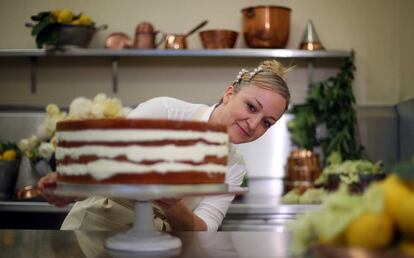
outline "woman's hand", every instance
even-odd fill
[[[57,185],[57,174],[56,172],[52,172],[47,175],[43,177],[38,181],[37,186],[39,190],[41,190],[42,194],[46,199],[49,203],[54,205],[57,207],[65,207],[69,204],[77,200],[76,199],[75,197],[67,197],[48,194],[45,193],[45,188],[55,188]]]
[[[158,199],[153,201],[153,203],[160,207],[164,212],[165,212],[175,207],[181,200],[182,199],[174,198],[164,198],[162,199]]]

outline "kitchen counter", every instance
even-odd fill
[[[44,258],[53,257],[97,257],[101,258],[108,257],[196,257],[220,257],[224,258],[229,257],[288,257],[289,233],[267,232],[175,232],[171,234],[181,239],[182,245],[181,249],[163,253],[138,253],[115,252],[104,249],[104,243],[105,239],[117,233],[106,231],[66,231],[44,230],[0,230],[0,253],[2,257],[40,257]]]
[[[318,205],[283,205],[277,203],[273,203],[274,198],[270,198],[272,201],[263,196],[253,203],[246,203],[239,199],[232,203],[228,211],[220,229],[222,231],[272,231],[285,232],[287,223],[296,219],[297,215],[310,210],[316,211],[320,209]],[[58,208],[45,202],[23,201],[0,201],[0,228],[29,229],[58,229],[66,215],[70,210],[73,205],[63,208]]]

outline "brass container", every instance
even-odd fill
[[[284,48],[288,42],[290,30],[290,15],[291,9],[286,7],[276,6],[257,6],[255,7],[250,7],[242,9],[241,11],[243,15],[242,22],[243,30],[243,34],[247,45],[252,48]]]
[[[319,159],[319,155],[309,150],[302,149],[300,150],[295,150],[291,152],[288,158],[287,173],[285,181],[285,192],[289,191],[294,188],[298,188],[302,190],[306,190],[306,189],[314,186],[314,182],[320,175],[321,171]]]
[[[230,30],[207,30],[205,31],[201,31],[199,34],[203,47],[207,49],[220,49],[233,48],[236,42],[238,36],[238,32]]]

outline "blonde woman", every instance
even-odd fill
[[[290,94],[284,76],[287,70],[276,60],[263,61],[257,68],[250,71],[244,70],[240,71],[235,81],[227,87],[219,103],[212,106],[190,103],[167,97],[160,97],[149,100],[141,104],[129,114],[129,118],[151,118],[189,120],[196,120],[216,124],[223,124],[227,126],[230,142],[236,144],[251,142],[262,136],[270,127],[276,123],[286,110],[289,104]],[[198,231],[217,231],[234,197],[230,195],[218,195],[201,198],[163,199],[154,201],[155,207],[155,225],[159,230]],[[62,225],[62,229],[75,230],[125,230],[132,226],[134,212],[132,201],[105,198],[101,197],[91,197],[82,201],[78,201],[71,210]],[[229,186],[240,186],[246,170],[242,158],[231,144],[229,154],[228,171],[225,181]],[[74,199],[54,196],[46,196],[49,202],[58,206],[65,206]],[[51,173],[39,181],[38,185],[42,190],[47,185],[56,184],[56,173]]]

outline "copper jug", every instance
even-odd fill
[[[136,28],[135,33],[134,47],[140,49],[153,49],[158,47],[163,41],[165,37],[161,31],[154,31],[154,28],[152,24],[147,22],[143,22],[139,24],[138,24]],[[157,35],[162,35],[158,41],[156,43],[156,39]]]

